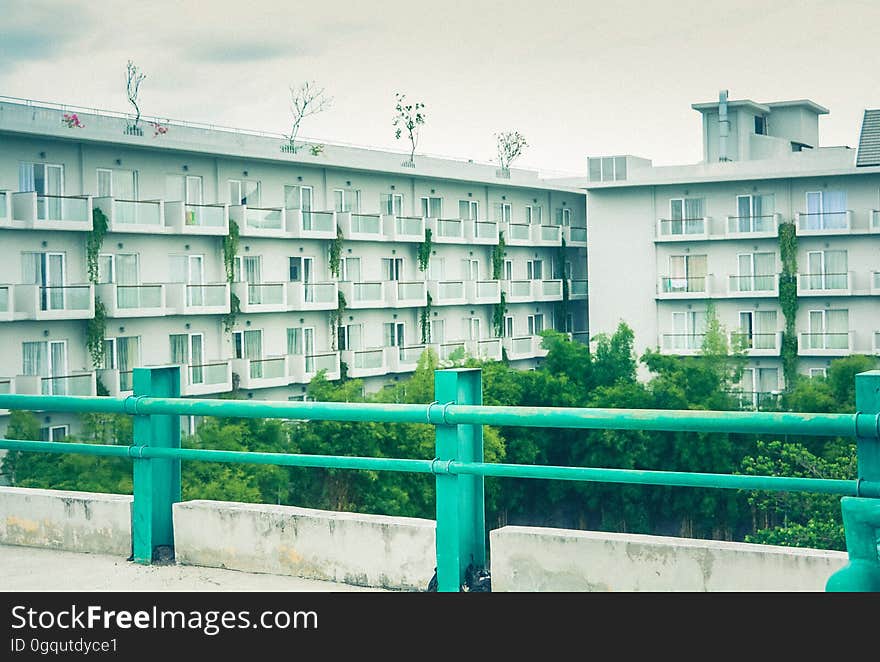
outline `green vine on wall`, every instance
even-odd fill
[[[428,270],[432,249],[432,230],[428,227],[425,231],[425,240],[419,244],[417,254],[419,271],[424,272]]]
[[[569,289],[569,282],[565,272],[566,254],[566,240],[562,238],[559,250],[557,256],[557,264],[555,277],[561,279],[561,283],[562,299],[556,307],[556,330],[562,332],[566,332],[566,324],[569,308],[569,300],[570,296]]]
[[[335,239],[331,240],[329,250],[329,269],[331,274],[337,278],[340,276],[341,268],[341,259],[343,243],[343,233],[341,227],[337,225],[337,233]]]
[[[500,280],[503,273],[503,269],[506,245],[504,238],[504,232],[499,232],[499,241],[497,245],[493,247],[491,255],[492,263],[492,278],[495,280]]]
[[[99,297],[95,297],[94,317],[87,321],[86,346],[94,369],[103,364],[104,352],[104,345],[106,322],[106,312],[104,304]]]
[[[421,339],[421,344],[427,344],[431,342],[430,323],[430,318],[432,307],[432,298],[429,292],[426,299],[426,306],[420,310],[419,322]]]
[[[230,290],[230,312],[223,316],[222,321],[224,332],[229,333],[233,330],[237,316],[241,312],[240,305],[240,300],[238,296]]]
[[[108,218],[100,208],[93,208],[93,228],[87,236],[87,271],[90,282],[94,284],[98,283],[99,271],[99,264],[98,259],[108,227]]]
[[[230,219],[228,233],[223,239],[222,248],[225,273],[227,282],[230,286],[229,295],[230,311],[222,319],[222,324],[225,332],[230,333],[234,327],[237,316],[240,312],[240,301],[236,294],[232,291],[231,286],[234,280],[235,272],[235,260],[238,253],[240,233],[238,224],[235,221]]]
[[[782,337],[781,356],[786,389],[792,388],[798,374],[798,343],[795,324],[798,307],[797,292],[797,250],[798,244],[795,224],[790,222],[778,224],[778,238],[782,267],[782,271],[779,277],[779,297],[781,309],[785,320],[785,329]]]
[[[500,295],[500,302],[494,305],[493,314],[493,325],[496,337],[502,337],[504,330],[504,319],[507,312],[506,298],[506,294],[502,291]]]
[[[331,334],[331,351],[337,351],[338,337],[338,328],[344,317],[345,312],[347,308],[347,302],[343,292],[338,291],[337,308],[329,313],[329,319]]]

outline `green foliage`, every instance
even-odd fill
[[[224,268],[227,282],[231,284],[234,280],[234,269],[235,259],[238,253],[240,237],[238,224],[234,220],[230,220],[229,225],[228,234],[223,238],[222,247]]]
[[[344,236],[341,227],[337,225],[337,230],[336,237],[330,242],[329,249],[329,257],[328,262],[329,266],[329,270],[333,277],[339,278],[341,271],[341,259],[343,244],[343,240]]]
[[[347,301],[342,291],[338,291],[337,304],[337,308],[329,312],[329,322],[331,334],[331,349],[336,352],[338,339],[338,327],[344,319],[344,315],[347,307]]]
[[[493,247],[491,252],[492,266],[492,278],[495,280],[500,280],[503,273],[503,269],[506,245],[503,232],[500,232],[498,244]]]
[[[106,328],[106,309],[100,297],[95,296],[94,317],[86,321],[86,346],[94,369],[103,363],[105,332]]]
[[[508,310],[506,302],[506,293],[502,291],[500,295],[500,301],[493,306],[493,328],[496,337],[502,337],[504,330],[504,320],[507,310]]]
[[[430,293],[427,293],[426,306],[421,309],[419,316],[419,324],[421,340],[421,344],[426,344],[431,342],[430,323],[430,319],[432,307],[432,297]]]
[[[420,272],[426,272],[429,266],[430,259],[432,252],[432,230],[429,228],[425,228],[425,240],[419,244],[417,251],[418,267]]]
[[[795,223],[786,222],[778,225],[778,240],[782,265],[782,271],[779,277],[779,295],[780,305],[785,321],[785,328],[782,339],[781,354],[786,390],[791,390],[798,378],[798,345],[796,327],[796,317],[798,308],[797,289],[797,250],[798,246]]]
[[[396,98],[395,113],[392,124],[395,129],[395,139],[399,139],[403,136],[405,131],[411,147],[408,165],[414,165],[414,153],[418,143],[420,127],[425,123],[426,117],[423,111],[425,104],[420,102],[406,103],[406,94],[395,93]]]
[[[86,239],[87,267],[88,276],[91,283],[96,284],[98,281],[99,272],[98,257],[102,248],[104,239],[108,229],[108,219],[101,209],[93,208],[93,228],[88,234]]]
[[[238,315],[241,311],[239,297],[234,293],[230,291],[230,312],[226,314],[222,317],[222,325],[225,333],[230,333],[233,329]]]

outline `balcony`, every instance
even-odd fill
[[[228,392],[232,390],[232,369],[230,360],[221,360],[195,365],[181,365],[181,396],[200,396]]]
[[[351,378],[361,378],[386,374],[388,371],[385,359],[385,348],[380,347],[371,349],[361,350],[348,350],[341,352],[341,361],[347,364],[348,370],[348,376]]]
[[[528,336],[511,337],[502,339],[502,345],[506,353],[509,360],[519,360],[545,357],[548,351],[542,347],[543,337],[536,335],[526,335]]]
[[[96,285],[96,295],[104,305],[106,315],[111,318],[152,317],[166,315],[165,285],[161,284],[123,285],[113,283]]]
[[[781,396],[781,391],[750,391],[736,390],[729,393],[736,401],[740,409],[747,410],[775,410],[779,408]]]
[[[319,371],[324,371],[326,379],[332,381],[340,378],[340,353],[333,351],[319,352],[307,355],[287,355],[288,382],[292,384],[307,384]]]
[[[426,219],[427,227],[432,230],[432,243],[468,243],[465,237],[465,232],[464,228],[466,221],[459,219]]]
[[[35,285],[14,285],[14,319],[35,320],[63,320],[90,319],[94,317],[94,288],[93,284],[61,286],[43,286]]]
[[[479,340],[468,340],[466,346],[466,350],[469,355],[480,360],[495,361],[500,361],[502,357],[502,338],[490,338]]]
[[[657,225],[656,242],[692,241],[708,240],[709,236],[709,219],[704,217],[703,218],[687,219],[659,219]]]
[[[162,201],[140,201],[116,199],[109,197],[101,197],[93,199],[94,208],[100,209],[108,219],[108,231],[116,233],[144,233],[154,234],[166,232],[165,215]]]
[[[382,220],[385,238],[392,241],[405,242],[423,242],[425,238],[425,219],[418,217],[383,215]]]
[[[359,282],[343,281],[338,284],[339,290],[345,298],[347,304],[347,308],[352,309],[383,308],[386,307],[385,287],[385,282]]]
[[[97,378],[107,390],[109,397],[122,397],[133,394],[133,370],[121,371],[117,369],[102,369],[97,371]]]
[[[533,290],[533,284],[537,281],[527,280],[506,280],[502,282],[502,289],[505,293],[506,301],[508,303],[528,302],[536,300]]]
[[[430,345],[421,344],[410,346],[393,346],[385,348],[386,356],[385,358],[387,367],[389,373],[407,373],[415,371],[419,361],[423,353]]]
[[[288,283],[251,283],[239,281],[232,284],[233,292],[238,298],[241,312],[246,313],[275,312],[283,312],[288,310],[287,295]]]
[[[0,377],[0,395],[15,394],[15,382],[14,378],[8,377]],[[8,408],[0,408],[0,416],[5,416],[9,415],[10,411]]]
[[[569,300],[586,300],[588,297],[588,279],[569,279],[568,284]]]
[[[748,356],[779,356],[781,350],[782,332],[762,333],[752,333],[732,332],[728,335],[731,348],[742,347]]]
[[[852,272],[839,273],[798,274],[797,295],[804,296],[852,295]]]
[[[240,236],[249,237],[259,237],[282,238],[289,237],[286,223],[285,212],[283,208],[256,207],[244,205],[230,205],[229,210],[229,218],[238,224]]]
[[[774,238],[778,236],[778,226],[781,221],[781,215],[777,213],[772,214],[755,216],[728,216],[725,229],[725,236],[729,238]]]
[[[257,389],[286,386],[290,383],[289,376],[287,356],[278,356],[259,359],[232,359],[232,371],[239,377],[239,389]]]
[[[348,212],[338,212],[337,214],[339,225],[343,232],[345,238],[351,240],[374,241],[385,241],[387,238],[383,232],[382,216],[378,214],[367,214]]]
[[[673,332],[673,333],[660,333],[660,350],[662,354],[683,355],[696,355],[700,353],[704,339],[705,334],[701,333],[685,333]]]
[[[766,275],[730,275],[728,285],[728,296],[735,297],[748,297],[752,298],[757,297],[778,297],[779,280],[777,275],[773,274]]]
[[[11,193],[11,200],[7,200],[5,205],[6,213],[10,213],[10,222],[7,227],[38,230],[42,229],[51,230],[91,231],[93,226],[92,219],[92,198],[88,196],[71,196],[39,195],[35,192]]]
[[[467,303],[472,305],[489,304],[496,304],[500,302],[501,282],[497,280],[486,280],[470,281],[465,281],[465,286]]]
[[[204,205],[200,204],[189,204],[178,202],[164,202],[165,224],[169,232],[176,234],[204,236],[226,236],[229,232],[229,209],[227,205],[223,204]]]
[[[62,376],[43,377],[39,376],[21,375],[15,376],[14,392],[18,394],[39,395],[96,396],[96,376],[94,372],[83,372]]]
[[[0,321],[11,321],[15,318],[14,301],[14,285],[0,285]]]
[[[658,293],[657,298],[664,299],[693,299],[706,298],[710,292],[709,287],[709,276],[687,277],[677,277],[660,276],[658,283]]]
[[[571,341],[574,342],[580,343],[585,345],[589,345],[590,335],[588,331],[575,331],[571,333]]]
[[[547,279],[534,281],[533,291],[536,301],[562,301],[562,279]]]
[[[531,226],[527,224],[504,223],[501,228],[504,233],[505,244],[512,246],[531,246]]]
[[[427,289],[425,281],[385,281],[385,291],[387,295],[387,305],[392,308],[423,307],[427,305]]]
[[[201,314],[214,315],[223,315],[230,313],[230,292],[228,283],[224,283],[197,285],[190,285],[182,283],[166,284],[166,305],[170,313],[184,316]]]
[[[562,237],[568,247],[587,247],[587,227],[578,227],[564,226],[562,229]]]
[[[8,228],[12,226],[12,193],[4,190],[0,190],[0,228]]]
[[[880,271],[872,271],[870,275],[870,293],[873,295],[880,295]],[[2,302],[2,292],[0,292],[0,302]],[[2,311],[2,305],[0,305],[0,311]]]
[[[852,217],[854,213],[850,210],[836,212],[796,213],[797,235],[801,236],[820,235],[849,234],[852,230]]]
[[[482,245],[493,245],[498,244],[499,238],[499,228],[497,223],[488,221],[472,221],[464,221],[465,235],[467,243]]]
[[[451,341],[438,344],[437,349],[438,356],[441,361],[446,361],[467,358],[467,341],[463,340],[458,341]]]
[[[286,295],[287,309],[295,311],[320,310],[335,310],[338,306],[338,287],[336,282],[307,283],[299,282],[290,282],[286,284],[287,291]]]
[[[333,240],[337,235],[337,223],[336,212],[330,211],[317,211],[289,208],[285,210],[288,231],[293,238]]]
[[[853,341],[853,330],[843,332],[802,332],[799,339],[798,354],[804,356],[846,356],[852,353]]]
[[[461,305],[466,305],[467,301],[464,281],[458,280],[456,281],[427,281],[428,289],[432,299],[432,306]]]
[[[531,239],[532,245],[537,246],[556,247],[561,246],[562,226],[554,225],[548,225],[532,224],[531,229],[532,235]]]

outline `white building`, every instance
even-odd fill
[[[708,304],[713,301],[720,321],[731,334],[740,334],[750,358],[742,386],[758,403],[763,394],[784,388],[781,354],[786,322],[780,299],[780,275],[783,269],[779,224],[793,223],[796,229],[796,312],[788,328],[797,339],[798,371],[812,375],[823,373],[832,358],[857,353],[876,354],[880,348],[880,154],[880,119],[874,110],[866,113],[858,165],[855,150],[845,147],[819,147],[818,118],[829,111],[808,100],[767,103],[727,100],[725,91],[718,102],[692,105],[702,116],[704,162],[685,166],[653,167],[649,160],[627,156],[588,159],[588,195],[590,287],[590,333],[613,332],[622,319],[634,329],[637,353],[657,346],[664,352],[687,355],[700,351]]]
[[[516,367],[532,367],[543,355],[538,334],[548,327],[564,328],[581,340],[587,337],[586,209],[583,191],[543,181],[536,172],[513,169],[506,174],[487,164],[417,156],[414,168],[399,154],[339,145],[303,146],[292,154],[282,136],[174,122],[156,125],[144,120],[136,131],[125,115],[9,99],[0,100],[0,282],[0,390],[19,393],[96,394],[99,382],[113,395],[129,393],[134,366],[181,364],[184,396],[214,396],[237,387],[249,398],[302,399],[308,382],[319,369],[338,379],[343,363],[350,377],[362,378],[372,391],[412,371],[427,344],[443,358],[463,354],[500,360],[503,349]],[[102,210],[109,227],[97,254],[98,276],[89,282],[87,242],[94,241],[93,210]],[[94,365],[87,349],[88,332],[102,334],[94,313],[99,300],[106,311],[103,357]],[[233,220],[241,232],[231,282],[227,278],[222,247]],[[42,418],[47,439],[65,435],[71,417],[56,413]],[[343,235],[338,278],[331,273],[330,252],[339,227]],[[505,244],[501,279],[493,278],[492,252],[502,236]],[[418,253],[430,230],[430,266],[420,271]],[[501,330],[492,322],[503,295],[507,304]],[[348,305],[333,330],[340,292]],[[230,321],[230,301],[237,297],[241,311]]]

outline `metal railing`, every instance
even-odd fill
[[[703,293],[707,291],[707,276],[683,277],[674,277],[662,276],[660,279],[661,293],[665,294],[682,293]]]
[[[706,218],[694,218],[692,219],[660,219],[658,223],[658,236],[662,237],[700,235],[706,234]]]
[[[180,461],[198,461],[433,474],[436,482],[436,566],[439,591],[459,592],[468,566],[486,567],[484,477],[522,478],[784,492],[797,491],[845,496],[842,505],[850,563],[829,578],[827,590],[870,590],[876,587],[880,572],[876,536],[880,522],[880,456],[876,452],[880,433],[880,370],[862,373],[856,377],[856,413],[851,414],[483,406],[480,369],[436,370],[434,401],[429,404],[240,401],[179,398],[180,368],[135,368],[134,395],[124,398],[83,397],[0,394],[0,408],[126,414],[135,416],[134,437],[132,446],[0,439],[0,450],[80,454],[128,459],[133,462],[132,559],[141,564],[151,564],[158,547],[174,546],[172,504],[180,501]],[[858,477],[851,480],[606,468],[488,463],[483,460],[483,425],[549,428],[600,429],[855,437],[858,451]],[[420,459],[185,449],[180,447],[180,428],[173,419],[182,415],[364,422],[417,423],[435,426],[435,458]]]

